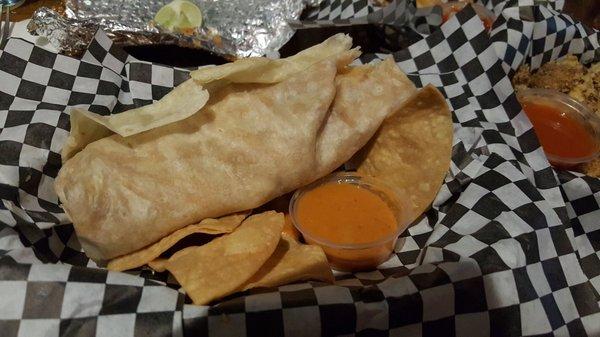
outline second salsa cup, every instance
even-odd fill
[[[555,90],[547,89],[522,89],[517,92],[517,97],[525,112],[530,120],[547,157],[550,163],[561,168],[570,168],[576,165],[588,162],[600,156],[600,119],[585,106],[569,96]]]

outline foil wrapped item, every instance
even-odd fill
[[[277,51],[291,38],[294,32],[287,22],[299,18],[305,6],[318,4],[320,0],[193,0],[203,12],[203,25],[190,34],[182,34],[163,30],[153,24],[153,17],[161,7],[171,0],[127,0],[123,1],[101,0],[66,0],[65,17],[46,8],[39,8],[34,14],[28,27],[31,33],[47,37],[54,46],[67,53],[73,55],[80,53],[91,40],[92,36],[89,32],[101,27],[116,43],[124,45],[173,44],[185,47],[206,49],[218,55],[233,58],[268,55],[277,55]]]
[[[67,55],[76,57],[81,55],[85,50],[93,38],[98,28],[96,24],[67,19],[56,12],[48,8],[42,7],[35,12],[27,27],[32,34],[42,36],[47,38],[52,46],[63,53]]]

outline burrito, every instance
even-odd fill
[[[88,143],[62,166],[55,183],[56,191],[87,255],[94,260],[106,260],[138,250],[157,241],[180,228],[200,221],[254,208],[307,184],[335,170],[368,142],[384,119],[395,111],[416,89],[390,58],[374,65],[348,66],[359,54],[351,48],[348,36],[336,36],[337,41],[343,41],[343,48],[322,58],[309,57],[257,62],[260,74],[269,73],[269,64],[284,70],[266,80],[253,83],[248,71],[253,65],[242,67],[244,81],[234,81],[230,70],[217,67],[207,71],[223,73],[207,83],[190,78],[209,92],[207,103],[189,117],[128,136],[114,134]]]

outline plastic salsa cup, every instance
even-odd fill
[[[568,168],[591,161],[600,155],[600,119],[585,106],[569,96],[555,90],[547,89],[520,89],[517,94],[518,99],[531,122],[549,161],[552,165],[563,168]]]
[[[399,235],[408,227],[410,219],[408,201],[394,193],[383,184],[370,177],[362,176],[354,172],[339,172],[325,177],[297,191],[293,196],[290,202],[290,215],[293,224],[302,235],[307,243],[321,246],[325,253],[331,266],[335,269],[342,271],[358,271],[371,270],[387,260],[393,251]],[[299,206],[308,193],[328,184],[346,184],[363,189],[373,194],[386,204],[393,215],[393,225],[387,233],[368,241],[357,243],[340,242],[337,236],[333,239],[324,237],[316,233],[304,223],[299,215]],[[343,228],[345,224],[336,221],[339,231],[347,230],[352,227]],[[371,229],[369,224],[365,222],[362,231],[367,231]],[[319,226],[332,226],[332,223],[320,223]],[[357,232],[351,234],[360,236],[362,234]],[[357,206],[348,204],[347,207],[353,207]],[[327,204],[326,198],[322,204]],[[368,233],[371,237],[374,232]]]

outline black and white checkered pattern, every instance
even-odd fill
[[[309,9],[301,16],[306,20],[312,21],[315,20],[333,20],[355,18],[363,17],[375,11],[376,9],[372,2],[365,0],[322,0],[318,7]]]
[[[566,15],[562,14],[551,8],[540,6],[524,6],[517,8],[504,10],[498,16],[491,34],[491,38],[498,54],[502,56],[503,66],[507,72],[512,75],[522,63],[530,64],[531,69],[537,69],[543,64],[570,54],[578,56],[583,64],[600,59],[600,46],[598,32],[590,29]]]
[[[566,19],[574,27],[583,27],[562,14],[521,1],[504,3],[493,1],[487,4],[500,17],[490,37],[470,6],[433,33],[392,56],[418,87],[431,83],[442,91],[452,109],[455,133],[451,168],[432,206],[399,240],[395,254],[375,271],[351,274],[337,273],[335,285],[307,282],[233,295],[212,306],[190,306],[169,276],[144,270],[132,273],[108,272],[87,259],[61,209],[51,186],[60,166],[59,152],[69,130],[68,108],[83,107],[99,114],[116,113],[157,100],[187,77],[187,71],[138,61],[125,54],[100,32],[81,61],[50,53],[21,40],[11,39],[0,55],[0,335],[5,336],[315,336],[320,335],[399,336],[600,336],[600,180],[569,172],[554,171],[549,165],[527,119],[516,100],[508,76],[520,63],[532,61],[553,48],[548,40],[540,50],[531,47],[540,37],[533,32],[560,26],[548,23]],[[585,59],[598,50],[597,32],[577,28],[578,34],[566,35],[572,40],[552,40]],[[363,55],[361,62],[375,62],[386,55]],[[528,10],[537,14],[528,22],[520,15]],[[508,49],[522,50],[520,61]]]
[[[416,8],[414,1],[406,0],[394,0],[384,7],[373,6],[370,2],[361,0],[335,1],[326,0],[321,3],[319,7],[307,12],[299,21],[288,22],[294,28],[303,29],[322,28],[340,26],[373,25],[381,27],[382,33],[386,40],[386,47],[399,45],[398,41],[406,39],[406,34],[417,35],[430,33],[442,23],[442,11],[440,7]],[[381,51],[387,51],[383,45]]]
[[[512,8],[511,10],[517,8],[526,10],[531,7],[542,6],[553,9],[558,10],[562,10],[564,6],[565,0],[508,0],[510,1],[502,0],[484,0],[480,1],[474,1],[480,3],[484,5],[498,16],[506,9]]]

